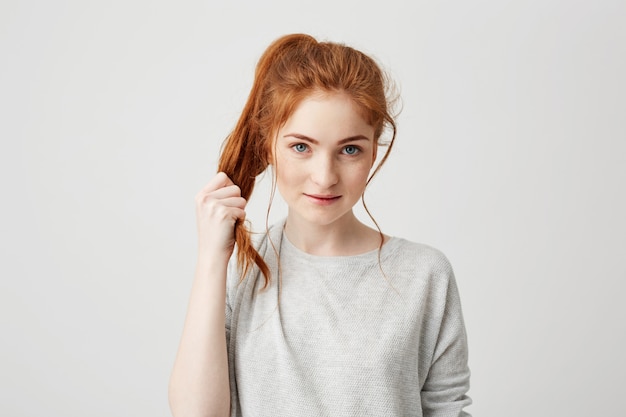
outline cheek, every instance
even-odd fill
[[[300,169],[288,160],[283,158],[279,157],[275,166],[275,172],[277,184],[280,189],[282,189],[282,192],[288,192],[288,188],[300,182],[300,179],[302,175],[302,169]]]
[[[370,173],[371,168],[369,162],[367,163],[360,164],[357,166],[353,166],[346,170],[345,176],[351,184],[364,186],[366,183]]]

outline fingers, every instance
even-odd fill
[[[245,199],[241,197],[227,197],[229,198],[224,198],[219,200],[220,204],[221,204],[227,207],[237,208],[243,210],[245,209],[247,203]]]
[[[247,201],[241,197],[230,197],[222,199],[213,198],[207,197],[197,202],[196,207],[196,212],[199,231],[204,231],[200,234],[207,236],[214,235],[214,230],[222,230],[224,233],[217,233],[225,239],[229,240],[233,238],[232,231],[232,227],[237,219],[245,220],[246,216],[245,208]]]
[[[216,190],[208,193],[205,195],[209,195],[213,198],[224,198],[241,196],[241,191],[238,186],[233,184]]]
[[[238,186],[234,185],[229,185],[231,186],[224,187],[211,192],[207,192],[203,191],[199,192],[196,196],[196,204],[202,204],[209,200],[219,201],[224,199],[237,198],[243,201],[244,206],[246,200],[241,197],[241,192]]]
[[[241,191],[239,187],[233,183],[231,179],[224,173],[220,172],[206,184],[196,196],[196,202],[200,204],[204,202],[207,199],[223,199],[231,197],[241,197]]]
[[[225,250],[232,254],[234,238],[234,226],[238,220],[244,220],[246,216],[245,209],[247,202],[241,195],[241,190],[225,173],[220,172],[207,183],[196,196],[196,212],[200,246],[206,248],[217,248],[221,251]]]
[[[234,185],[233,181],[223,172],[219,172],[202,188],[201,193],[207,193],[227,186]]]
[[[245,207],[246,203],[244,199],[239,197],[240,198],[231,198],[220,200],[212,199],[207,201],[205,204],[198,206],[198,215],[203,218],[217,220],[217,221],[228,220],[234,220],[238,218],[245,219]]]
[[[245,218],[245,208],[248,202],[241,195],[241,191],[239,187],[233,183],[231,179],[224,173],[220,172],[208,182],[196,196],[196,204],[199,210],[211,213],[216,213],[218,218]],[[226,216],[227,212],[231,214]]]

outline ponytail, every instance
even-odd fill
[[[270,129],[266,128],[268,119],[261,116],[267,113],[267,87],[270,83],[268,75],[272,64],[277,61],[283,50],[293,44],[293,40],[301,40],[303,36],[294,35],[280,38],[269,46],[257,64],[253,86],[241,115],[234,129],[224,142],[217,170],[226,173],[241,190],[241,195],[244,199],[248,200],[252,194],[257,176],[263,172],[269,164],[269,157],[271,150]],[[268,286],[271,280],[269,268],[252,244],[249,230],[243,221],[238,220],[235,225],[235,241],[238,247],[237,256],[237,263],[242,270],[241,279],[244,278],[252,263],[256,264],[263,274],[265,280],[264,289]],[[312,37],[307,37],[309,41],[315,42]]]
[[[258,86],[256,81],[245,107],[235,128],[226,139],[223,144],[217,170],[223,172],[241,189],[241,196],[248,201],[255,186],[256,176],[263,172],[268,164],[267,153],[261,151],[259,144],[261,140],[259,130],[254,128],[258,104],[257,93]],[[270,274],[268,266],[253,246],[251,241],[250,232],[243,221],[239,219],[235,224],[235,240],[237,247],[237,262],[242,271],[241,280],[245,276],[251,264],[254,263],[259,267],[265,278],[264,288],[270,284]]]

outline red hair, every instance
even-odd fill
[[[265,50],[256,67],[254,82],[244,108],[234,129],[224,141],[217,170],[224,172],[240,187],[242,197],[248,200],[254,188],[256,177],[266,169],[270,162],[274,136],[304,98],[315,92],[343,92],[353,99],[365,119],[375,130],[375,138],[379,143],[386,126],[392,131],[387,150],[368,181],[375,175],[387,158],[395,138],[396,128],[394,119],[390,112],[389,81],[373,59],[361,52],[343,44],[319,41],[307,34],[293,34],[278,38]],[[238,249],[238,265],[243,269],[242,280],[252,263],[256,264],[265,277],[265,286],[269,285],[270,275],[268,266],[252,245],[249,231],[240,220],[235,226],[235,238]]]

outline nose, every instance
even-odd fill
[[[321,189],[327,189],[338,183],[339,177],[335,159],[332,156],[320,155],[315,161],[315,163],[311,168],[311,177],[313,182]]]

